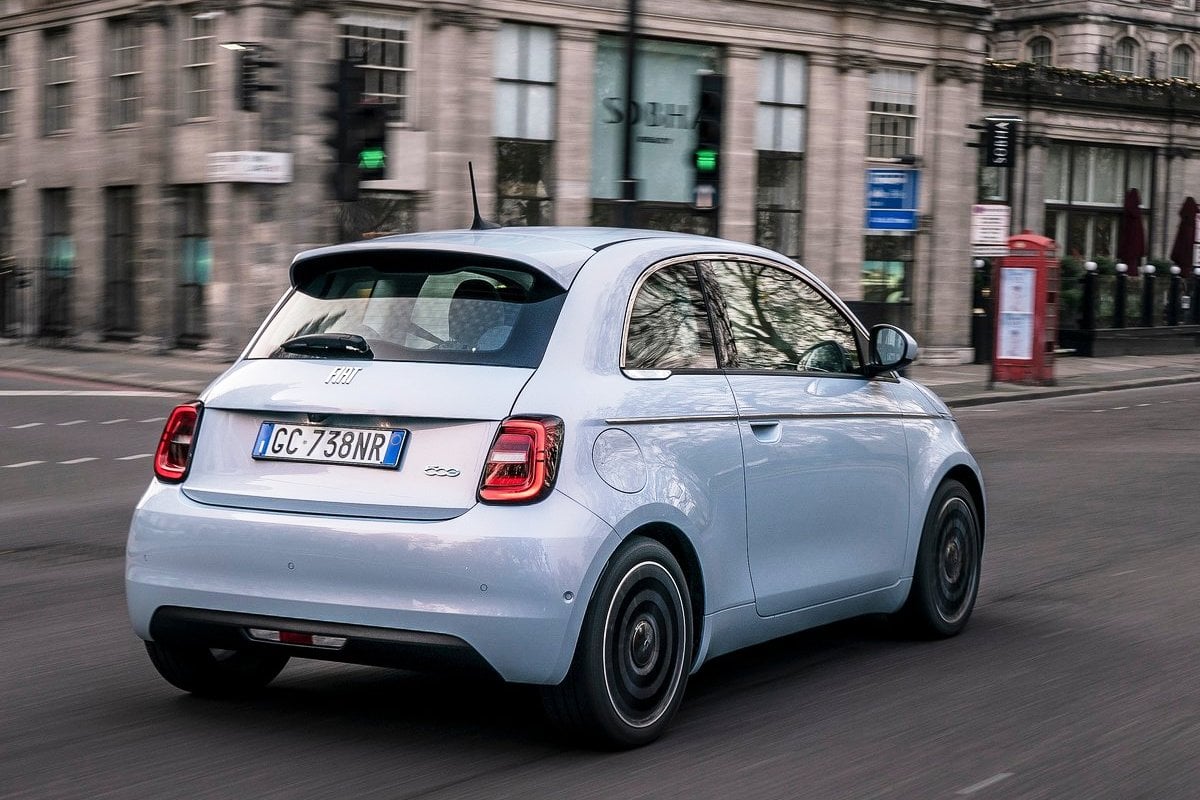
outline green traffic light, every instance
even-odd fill
[[[359,168],[367,170],[375,170],[384,169],[386,162],[386,155],[383,147],[369,147],[360,151],[359,160]]]
[[[695,167],[698,172],[714,172],[717,168],[718,155],[716,150],[709,148],[700,148],[695,151]]]

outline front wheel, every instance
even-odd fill
[[[692,655],[692,610],[687,583],[679,565],[668,549],[656,541],[634,536],[620,549],[606,569],[586,614],[573,664],[563,684],[543,689],[545,707],[552,720],[575,735],[610,747],[627,748],[649,743],[661,735],[680,704],[686,685]]]
[[[952,637],[964,628],[973,609],[979,585],[982,550],[982,535],[974,500],[962,483],[948,479],[936,492],[927,515],[917,555],[910,595],[899,615],[913,634],[927,638]]]
[[[277,676],[289,660],[287,655],[259,651],[221,650],[197,646],[181,645],[147,641],[145,645],[152,662],[162,677],[176,687],[193,694],[212,697],[225,697],[249,694],[266,686]]]

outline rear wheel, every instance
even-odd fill
[[[928,638],[948,637],[959,633],[965,626],[973,609],[978,590],[982,549],[982,537],[973,497],[960,482],[949,480],[942,484],[935,495],[928,512],[917,555],[910,595],[901,613],[902,619],[913,634]]]
[[[628,541],[613,558],[600,581],[584,621],[572,668],[562,684],[543,689],[544,704],[552,720],[575,735],[607,746],[624,748],[647,744],[662,734],[681,702],[691,662],[692,644],[692,613],[687,583],[677,561],[661,543],[637,536]]]
[[[176,687],[193,694],[216,697],[243,695],[263,688],[275,678],[289,660],[286,655],[256,651],[224,650],[147,641],[145,645],[152,662],[162,677]]]

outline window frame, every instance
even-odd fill
[[[188,17],[186,30],[183,38],[184,54],[180,68],[182,73],[181,89],[184,117],[189,120],[211,119],[214,115],[212,106],[213,97],[212,78],[216,67],[215,52],[217,37],[215,17],[193,14]]]
[[[339,57],[357,61],[356,67],[366,72],[364,97],[375,98],[390,109],[389,124],[406,127],[413,126],[414,75],[416,70],[415,35],[417,27],[412,16],[400,15],[395,16],[346,14],[336,18],[337,31],[336,36]],[[386,48],[390,45],[398,46],[398,66],[380,62],[388,61]],[[388,74],[395,77],[397,91],[385,91]],[[384,56],[370,60],[373,48]],[[388,38],[384,32],[397,34],[395,38]]]
[[[1135,76],[1140,74],[1140,55],[1141,47],[1139,42],[1131,36],[1124,36],[1113,45],[1112,66],[1112,72],[1117,75],[1128,76]]]
[[[1189,44],[1177,44],[1171,51],[1169,67],[1169,77],[1173,79],[1193,80],[1195,60],[1195,51]],[[1181,56],[1186,65],[1183,69],[1179,69]]]
[[[700,263],[705,259],[701,256],[689,254],[670,258],[654,263],[643,272],[635,282],[627,301],[618,364],[619,370],[629,378],[659,377],[663,372],[668,375],[685,374],[721,374],[724,361],[722,346],[717,338],[712,305],[700,274]],[[645,284],[654,276],[663,271],[681,266],[687,266],[692,272],[699,290],[704,312],[703,323],[708,329],[714,355],[714,368],[633,367],[628,366],[628,348],[635,305]]]
[[[132,15],[110,18],[107,27],[108,42],[107,55],[109,62],[108,91],[108,116],[110,129],[135,126],[142,122],[144,74],[144,51],[143,28]]]
[[[866,155],[868,160],[893,160],[901,156],[916,155],[919,138],[921,99],[920,70],[911,68],[890,66],[881,68],[870,74],[867,96],[867,130]],[[875,85],[875,81],[884,74],[909,75],[912,79],[910,112],[895,110],[906,104],[894,102],[888,97],[910,93]],[[907,126],[907,132],[903,134],[876,132],[876,123],[885,121],[901,122]],[[909,142],[908,150],[898,149],[895,145],[900,142]]]
[[[1043,34],[1039,34],[1030,38],[1025,44],[1028,61],[1036,66],[1053,66],[1054,52],[1054,44],[1050,37]]]
[[[495,55],[492,76],[498,90],[501,85],[515,87],[517,96],[516,132],[511,135],[498,130],[499,114],[493,114],[493,137],[499,139],[555,142],[557,137],[558,71],[557,30],[551,26],[510,23],[501,23],[500,30],[509,29],[515,34],[517,41],[516,61],[518,65],[516,77],[502,76],[498,68],[500,55],[498,48]],[[529,116],[529,98],[533,90],[546,87],[549,91],[549,104],[546,136],[532,134]],[[533,36],[536,32],[546,32],[550,38],[548,79],[532,77]],[[497,103],[500,95],[496,92]]]
[[[10,40],[8,36],[0,36],[0,138],[13,135],[14,106],[15,88],[12,83],[12,71]]]
[[[72,129],[71,122],[73,107],[72,95],[75,82],[73,72],[75,55],[72,45],[70,27],[61,26],[46,29],[43,34],[42,130],[44,135],[69,133]]]

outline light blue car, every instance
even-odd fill
[[[946,406],[932,392],[896,374],[918,354],[912,337],[891,325],[865,330],[840,300],[812,274],[778,253],[731,241],[643,229],[503,228],[390,237],[302,252],[291,265],[291,286],[236,363],[198,398],[170,414],[155,459],[155,478],[135,510],[128,542],[126,580],[132,626],[166,681],[197,695],[225,695],[263,688],[292,657],[434,669],[462,667],[541,687],[550,719],[585,739],[618,748],[645,744],[661,734],[681,702],[688,677],[709,659],[765,640],[859,614],[894,614],[920,636],[956,635],[969,620],[979,584],[986,507],[981,474]]]

